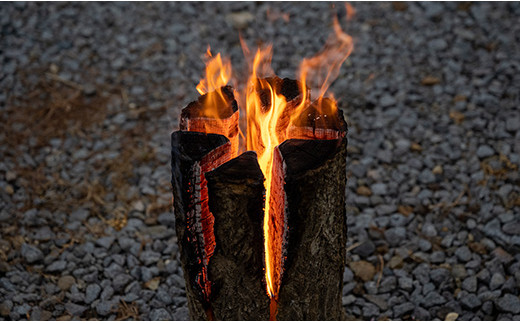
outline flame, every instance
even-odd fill
[[[215,121],[221,119],[222,107],[227,105],[228,99],[223,92],[223,88],[230,81],[232,74],[231,62],[229,58],[222,58],[219,52],[216,56],[212,55],[209,45],[205,56],[206,60],[205,78],[201,79],[199,83],[196,87],[197,91],[202,95],[206,95],[204,102],[204,107],[202,111],[204,117],[215,119]],[[212,132],[212,129],[206,129],[208,133]]]
[[[202,95],[212,91],[217,90],[226,85],[230,79],[232,75],[231,61],[227,58],[222,59],[222,58],[219,52],[214,58],[212,55],[209,45],[205,56],[207,61],[206,64],[206,75],[204,79],[201,79],[199,83],[196,87],[197,91]]]

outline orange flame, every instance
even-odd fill
[[[213,57],[209,45],[205,56],[207,60],[206,65],[206,75],[204,79],[201,79],[199,83],[196,87],[197,91],[202,95],[209,92],[216,90],[218,91],[221,87],[226,85],[230,79],[232,75],[231,61],[227,58],[222,59],[220,53]]]

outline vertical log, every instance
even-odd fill
[[[285,174],[286,217],[289,230],[286,245],[286,256],[278,300],[276,319],[281,320],[342,320],[346,318],[342,303],[343,274],[345,263],[347,233],[345,207],[346,167],[346,138],[342,137],[336,140],[306,140],[294,139],[285,141],[278,148],[282,157]]]
[[[186,292],[191,319],[200,320],[214,319],[210,301],[211,283],[209,279],[207,266],[215,245],[213,231],[213,217],[209,211],[208,204],[208,193],[206,184],[205,173],[214,169],[230,159],[232,154],[231,144],[227,138],[221,135],[181,131],[173,132],[171,137],[172,151],[172,183],[177,234],[181,260],[186,283]]]
[[[214,232],[216,243],[215,251],[209,263],[209,278],[212,283],[211,302],[216,320],[267,320],[269,316],[269,299],[266,293],[264,275],[263,214],[264,200],[264,178],[257,161],[256,153],[249,151],[206,174],[209,192],[209,207],[215,218]]]

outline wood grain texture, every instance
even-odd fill
[[[209,264],[209,278],[212,283],[211,302],[216,320],[269,320],[269,299],[266,292],[264,277],[263,212],[264,200],[264,178],[257,161],[256,153],[249,151],[223,165],[211,172],[206,174],[209,192],[210,210],[215,218],[214,230],[216,243],[215,250]]]
[[[342,303],[343,274],[345,262],[347,234],[345,200],[346,176],[346,137],[335,140],[288,140],[281,144],[279,148],[285,163],[285,173],[286,213],[289,230],[287,240],[286,257],[278,301],[277,320],[342,320],[346,318]]]

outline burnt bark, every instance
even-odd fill
[[[207,189],[204,176],[204,170],[213,168],[220,165],[231,157],[231,145],[228,139],[222,135],[193,132],[179,131],[172,133],[171,137],[172,153],[171,165],[172,169],[172,184],[174,200],[175,222],[182,268],[184,273],[188,306],[191,318],[197,320],[213,320],[213,314],[210,301],[210,282],[207,277],[207,263],[209,259],[207,238],[208,230],[212,231],[214,226],[203,226],[202,216],[204,203],[207,207]],[[211,220],[210,216],[206,214],[206,220]]]
[[[342,320],[346,318],[342,303],[343,274],[345,263],[347,232],[345,202],[346,174],[346,138],[342,137],[336,140],[307,140],[295,139],[284,141],[279,148],[285,167],[285,176],[286,214],[289,231],[287,235],[284,267],[277,305],[277,320]]]
[[[206,174],[208,185],[210,210],[215,218],[214,232],[216,244],[214,253],[209,263],[209,278],[211,282],[211,302],[215,320],[269,320],[269,299],[266,292],[264,277],[263,212],[264,200],[264,177],[257,162],[256,153],[250,151],[245,153],[210,172]]]

